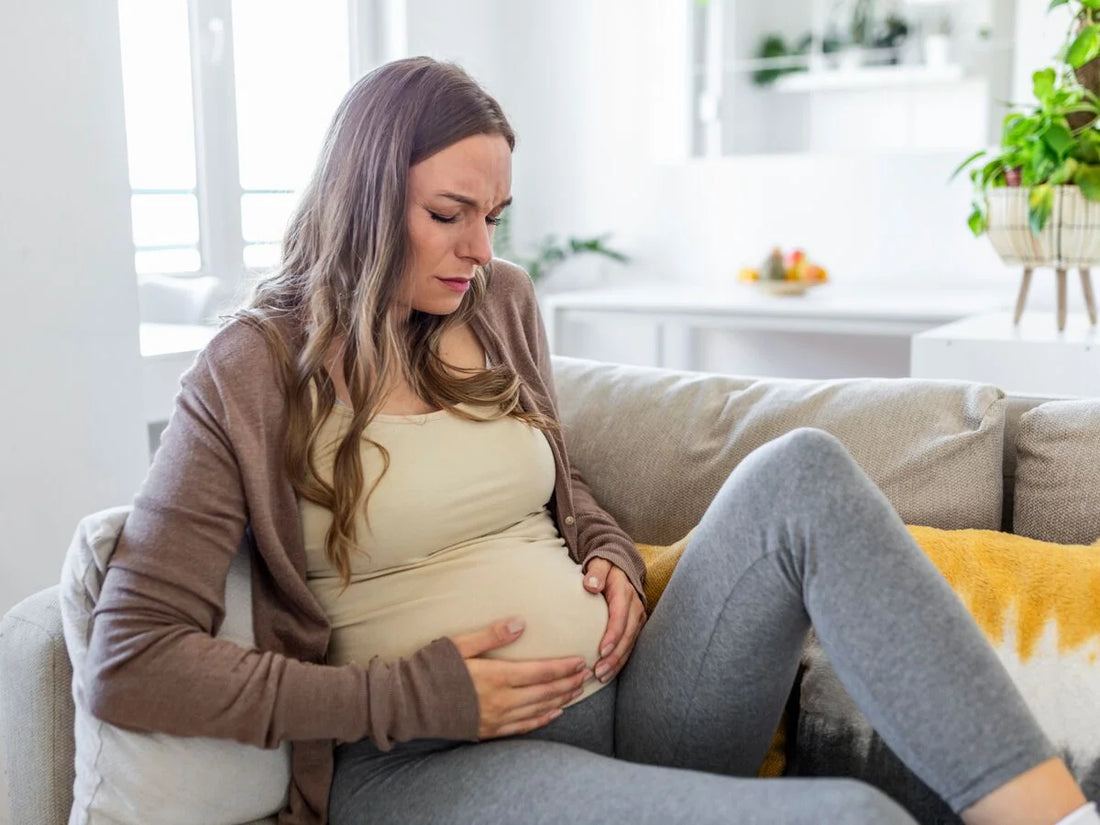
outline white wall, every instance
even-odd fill
[[[1013,71],[1012,100],[1018,102],[1032,100],[1032,73],[1051,64],[1053,56],[1064,41],[1070,21],[1070,9],[1068,5],[1047,13],[1048,3],[1037,3],[1032,0],[1016,0],[1015,11],[1018,28],[1026,34],[1017,43],[1017,59]]]
[[[31,2],[5,2],[0,37],[0,108],[4,115],[0,138],[0,388],[0,536],[0,612],[38,589],[57,582],[61,560],[79,517],[98,508],[130,501],[148,464],[141,409],[137,290],[132,255],[117,18],[114,0],[35,0]]]
[[[406,22],[407,54],[416,56],[425,55],[441,60],[454,60],[481,83],[492,87],[506,70],[503,62],[502,39],[502,20],[504,9],[500,0],[464,0],[460,3],[432,0],[406,0]]]
[[[638,276],[715,283],[732,279],[740,266],[756,264],[772,245],[801,246],[826,265],[837,282],[912,287],[958,285],[988,288],[1011,302],[1020,276],[1000,263],[985,239],[974,239],[965,225],[970,199],[969,182],[963,177],[948,185],[948,175],[970,148],[932,153],[845,153],[732,157],[713,161],[671,160],[665,148],[684,117],[675,98],[682,84],[673,76],[683,64],[687,30],[682,4],[658,0],[567,0],[516,3],[505,0],[480,0],[472,17],[443,11],[452,5],[436,0],[411,1],[408,30],[418,53],[445,55],[470,66],[504,106],[520,137],[514,160],[513,234],[519,245],[549,232],[580,235],[614,230],[614,240],[636,256],[629,271],[595,261],[579,262],[558,277],[576,283]],[[1047,61],[1057,44],[1043,5],[1017,0],[1020,62]],[[1038,278],[1028,308],[1049,306],[1053,287]],[[486,59],[486,42],[495,58]]]

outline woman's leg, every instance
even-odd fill
[[[953,591],[912,539],[895,511],[835,438],[816,430],[797,430],[757,450],[736,468],[707,510],[619,680],[616,752],[630,760],[749,776],[755,774],[773,734],[797,670],[801,646],[811,621],[839,678],[871,723],[908,766],[959,812],[1052,756],[1052,749],[990,647]]]
[[[849,780],[768,780],[746,779],[625,762],[600,753],[609,750],[615,688],[613,684],[567,710],[561,718],[533,735],[470,745],[428,740],[402,744],[383,754],[366,741],[338,748],[328,817],[331,825],[509,825],[603,825],[620,821],[636,825],[719,825],[868,825],[914,825],[913,820],[896,804],[870,786]]]

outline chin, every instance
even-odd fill
[[[462,296],[456,296],[455,299],[435,301],[423,303],[414,304],[413,309],[426,314],[441,315],[448,315],[452,314],[458,310],[462,303]]]

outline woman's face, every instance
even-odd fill
[[[503,210],[511,200],[511,152],[505,139],[497,135],[476,135],[457,142],[411,167],[409,171],[407,224],[411,245],[411,256],[407,279],[408,304],[414,309],[431,314],[448,314],[457,310],[474,274],[475,267],[487,265],[492,257],[493,230]]]

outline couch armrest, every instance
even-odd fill
[[[71,667],[62,632],[58,590],[56,586],[37,593],[16,605],[0,621],[0,740],[4,745],[12,821],[21,825],[67,825],[71,808],[74,777],[74,706],[71,694]]]

